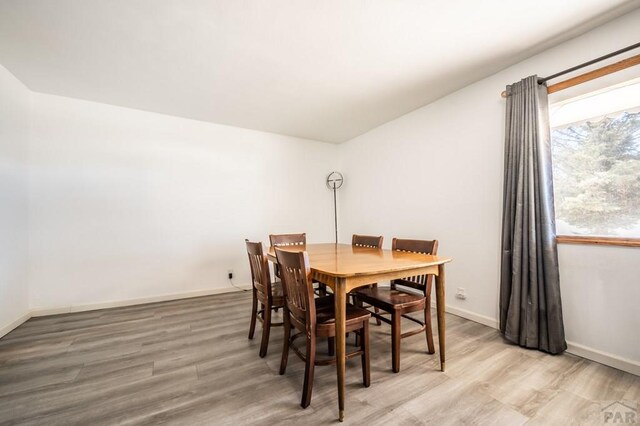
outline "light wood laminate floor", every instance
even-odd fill
[[[247,339],[250,308],[250,292],[238,293],[31,319],[0,340],[0,424],[217,424],[327,424],[336,422],[337,412],[335,367],[317,367],[311,406],[305,410],[299,406],[302,387],[303,363],[291,353],[287,375],[278,376],[282,339],[282,327],[274,328],[267,358],[258,358],[260,330],[252,342]],[[506,344],[496,330],[452,315],[447,315],[447,372],[439,372],[437,355],[426,355],[426,343],[423,334],[402,340],[402,372],[393,375],[390,368],[390,327],[371,325],[371,388],[362,388],[359,359],[347,363],[346,424],[436,424],[486,424],[497,425],[540,424],[602,424],[601,406],[608,400],[640,401],[640,378],[572,355],[552,356]]]

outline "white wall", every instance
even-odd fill
[[[338,146],[323,143],[54,96],[33,93],[32,134],[29,153],[31,169],[29,184],[30,220],[30,303],[32,309],[38,310],[151,298],[163,295],[204,292],[229,286],[227,271],[233,268],[235,285],[250,285],[244,238],[266,242],[268,232],[307,232],[309,241],[327,241],[332,237],[332,197],[324,182],[326,174],[333,169]]]
[[[27,152],[30,93],[26,87],[4,68],[0,64],[0,337],[18,324],[28,311],[27,254],[27,224],[28,220],[27,199]]]
[[[533,74],[544,76],[637,42],[640,9],[623,17],[520,63],[373,130],[342,145],[340,155],[346,182],[340,194],[342,225],[341,236],[345,241],[352,232],[385,234],[387,247],[393,236],[405,237],[436,238],[440,240],[440,253],[455,258],[448,268],[447,302],[451,310],[494,325],[498,316],[499,265],[503,176],[504,102],[499,95],[506,85]],[[640,289],[640,248],[587,247],[564,245],[559,250],[566,333],[567,341],[634,361],[640,368]],[[469,298],[463,301],[454,297],[456,287],[465,287]]]

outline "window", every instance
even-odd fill
[[[581,236],[626,239],[640,238],[640,80],[628,83],[550,105],[550,112],[557,235],[562,236]]]

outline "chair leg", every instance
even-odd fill
[[[376,320],[376,324],[377,326],[381,326],[382,323],[380,319],[376,317],[375,320]],[[374,310],[375,313],[378,314],[379,314],[379,308],[375,307]],[[373,288],[377,288],[378,287],[377,283],[376,283],[372,285]]]
[[[363,302],[356,296],[352,294],[351,294],[353,305],[358,306],[356,307],[362,308],[363,306]]]
[[[399,311],[394,311],[392,315],[392,339],[392,369],[394,373],[398,373],[400,370],[400,352],[401,330],[401,316]]]
[[[360,308],[364,309],[364,304],[355,294],[351,294],[351,296],[353,300],[353,305],[354,305]],[[361,344],[361,339],[360,334],[356,332],[355,335],[355,346],[360,346]]]
[[[263,313],[264,316],[262,338],[261,341],[261,346],[259,356],[261,357],[265,357],[267,353],[271,324],[271,306],[266,306]]]
[[[334,356],[335,354],[335,338],[333,337],[328,337],[327,341],[328,349],[328,355],[330,356]]]
[[[320,297],[325,296],[327,295],[326,285],[323,283],[319,283],[318,288]]]
[[[381,326],[382,323],[380,319],[376,317],[376,322],[377,326]],[[374,310],[375,313],[378,314],[379,314],[379,308],[375,307]]]
[[[351,296],[353,300],[353,305],[359,307],[359,308],[363,308],[363,303],[355,294],[351,294]],[[355,346],[359,346],[361,345],[361,341],[360,334],[356,332],[355,335]]]
[[[283,310],[284,334],[283,339],[283,348],[282,352],[281,363],[279,373],[281,375],[285,374],[286,369],[288,360],[288,355],[289,351],[291,328],[288,309],[285,307]]]
[[[314,375],[316,343],[315,336],[311,335],[313,336],[307,338],[305,368],[303,390],[301,405],[303,408],[307,408],[310,404],[311,399]]]
[[[428,350],[428,354],[434,354],[435,350],[432,330],[431,309],[430,303],[427,299],[427,303],[425,305],[424,317],[425,325],[425,330],[427,342]]]
[[[257,298],[255,291],[256,290],[253,290],[253,294],[252,311],[251,317],[250,328],[248,337],[249,339],[253,339],[254,335],[257,316],[258,305]]]
[[[369,324],[368,320],[363,322],[363,327],[361,330],[362,335],[361,340],[362,359],[362,363],[363,383],[365,387],[370,387],[370,364],[369,341]]]

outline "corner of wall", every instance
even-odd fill
[[[0,250],[0,338],[30,318],[28,291],[28,156],[29,124],[31,109],[31,91],[8,70],[0,64],[0,125],[3,138],[0,142],[0,185],[0,189],[3,193],[3,200],[0,211]]]

